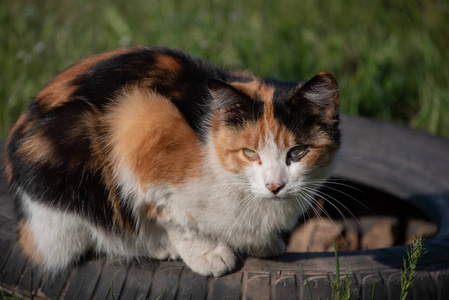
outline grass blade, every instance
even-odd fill
[[[339,263],[338,252],[333,238],[331,238],[333,244],[335,256],[336,275],[338,281],[339,279],[340,281],[340,270]]]
[[[416,274],[418,260],[427,252],[423,246],[423,239],[421,235],[413,239],[413,244],[406,248],[407,258],[403,257],[403,263],[404,267],[401,271],[401,289],[400,300],[405,300],[407,296],[409,289],[415,278]]]
[[[304,270],[302,266],[300,266],[304,277],[306,281],[306,284],[308,289],[309,295],[309,299],[312,300],[313,298],[312,299],[312,294],[310,286],[310,284]]]
[[[336,279],[332,284],[331,282],[332,292],[332,299],[341,299],[341,290],[340,271],[339,263],[338,252],[333,238],[331,238],[333,244],[335,256],[335,263],[336,275]]]
[[[123,268],[121,268],[117,270],[113,276],[111,281],[110,288],[110,289],[112,300],[115,300],[115,296],[113,290],[113,283],[116,276],[122,269]]]

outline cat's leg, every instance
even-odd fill
[[[31,200],[25,196],[21,199],[25,202],[25,219],[19,223],[19,243],[23,251],[35,264],[39,265],[46,271],[57,272],[62,270],[78,259],[88,249],[90,242],[90,234],[85,222],[75,215],[58,211],[50,208],[40,203]]]
[[[212,275],[216,277],[220,276],[234,269],[236,261],[236,257],[233,251],[227,245],[200,237],[193,232],[183,232],[175,230],[169,230],[169,237],[176,248],[180,256],[187,265],[194,271],[205,276]]]
[[[137,230],[137,237],[132,233],[127,233],[116,235],[104,231],[100,229],[93,230],[93,238],[95,242],[95,248],[97,252],[100,252],[112,257],[117,256],[131,259],[137,257],[147,257],[162,260],[178,260],[180,257],[176,249],[169,239],[168,234],[164,227],[158,225],[154,222],[150,220],[143,220]]]

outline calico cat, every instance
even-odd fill
[[[337,82],[331,73],[322,72],[306,82],[283,82],[255,77],[249,74],[223,70],[180,51],[158,47],[132,47],[105,53],[80,61],[64,71],[48,83],[34,98],[12,129],[6,141],[5,162],[7,180],[15,196],[19,218],[18,241],[24,253],[45,271],[57,272],[75,262],[88,250],[125,258],[181,259],[195,272],[204,275],[220,276],[234,269],[237,254],[265,257],[280,255],[286,248],[280,233],[292,230],[298,219],[312,205],[311,195],[327,175],[340,144]]]

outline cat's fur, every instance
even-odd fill
[[[73,263],[89,249],[111,256],[168,259],[182,258],[187,265],[200,274],[219,276],[235,268],[236,252],[266,258],[283,253],[285,246],[279,233],[292,229],[300,216],[310,207],[310,193],[326,175],[339,146],[338,86],[331,73],[322,72],[305,83],[278,81],[258,78],[246,73],[228,72],[176,50],[154,47],[132,47],[105,53],[80,61],[50,81],[37,95],[16,123],[7,139],[5,161],[8,182],[16,197],[19,216],[19,244],[32,261],[50,271],[58,271]]]

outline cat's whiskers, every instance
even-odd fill
[[[353,186],[339,182],[334,181],[334,179],[327,180],[319,179],[311,179],[313,180],[308,180],[308,184],[318,187],[318,188],[324,186],[325,184],[326,188],[328,188],[332,190],[347,196],[356,201],[358,201],[357,199],[350,195],[336,188],[328,186],[331,185],[335,185],[341,187],[349,188],[358,192],[363,193],[361,190]]]
[[[312,206],[309,200],[307,199],[305,199],[304,195],[300,193],[301,194],[295,194],[294,197],[297,202],[299,205],[304,215],[307,215],[307,219],[311,217],[309,213],[309,208]]]
[[[330,219],[331,219],[329,214],[327,212],[324,207],[314,196],[315,196],[312,191],[307,190],[303,190],[302,193],[306,198],[307,196],[308,203],[310,207],[314,212],[317,218],[319,218],[321,221],[322,219],[322,215],[321,217],[320,211],[325,214],[326,217]],[[318,207],[319,209],[319,211],[315,208]]]
[[[327,218],[333,225],[337,230],[338,231],[338,235],[344,240],[343,233],[341,230],[334,221],[321,203],[316,199],[315,200],[316,194],[315,196],[313,189],[311,192],[307,192],[307,194],[310,198],[311,202],[312,203],[317,207],[319,208],[319,212],[316,208],[312,206],[312,208],[320,222],[324,222],[324,220],[320,214],[323,213]],[[324,227],[329,237],[329,239],[333,239],[327,227]],[[325,201],[329,202],[329,201],[321,196]],[[322,243],[324,246],[324,242],[322,239]],[[346,225],[350,226],[351,228],[353,227],[348,224]],[[342,213],[339,210],[340,214]]]
[[[352,231],[357,232],[349,222],[349,221],[344,215],[340,209],[333,203],[324,197],[330,197],[330,196],[323,193],[320,194],[320,191],[316,191],[312,190],[308,190],[313,194],[311,195],[317,196],[321,198],[334,207],[339,213],[342,217],[347,227],[351,229]],[[339,236],[343,239],[341,240],[345,241],[343,234],[344,231],[336,226],[335,222],[333,220],[320,203],[315,199],[313,199],[313,202],[320,206],[323,212],[333,224],[335,228],[339,231]],[[331,197],[334,200],[339,204],[343,206],[352,216],[361,228],[361,225],[359,221],[351,211],[339,201]]]
[[[336,202],[348,211],[351,215],[357,222],[361,227],[361,225],[359,221],[355,215],[351,212],[349,208],[348,208],[340,201],[334,197],[331,196],[325,193],[324,191],[316,189],[317,196],[320,196],[337,209],[342,216],[345,221],[346,224],[349,225],[347,222],[347,218],[345,218],[341,211],[330,201],[329,200],[324,198],[323,196],[329,197],[331,199]],[[352,196],[344,192],[334,188],[328,186],[325,188],[329,188],[329,189],[340,193],[361,205],[368,210],[374,214],[374,212],[365,205],[359,200]]]
[[[308,200],[307,202],[320,222],[323,223],[324,221],[320,213],[316,208],[317,206],[320,210],[320,211],[324,213],[327,217],[333,224],[335,228],[339,228],[337,226],[327,213],[322,205],[311,195],[306,191],[302,191],[302,195],[306,197]],[[323,227],[326,231],[329,238],[332,238],[331,235],[328,230],[327,227]],[[324,245],[323,235],[321,238],[322,240],[322,245]],[[304,221],[307,222],[307,221],[308,220]]]
[[[349,221],[342,211],[338,207],[338,206],[331,202],[328,198],[336,202],[340,205],[347,211],[348,211],[355,220],[360,224],[358,220],[354,214],[343,204],[340,201],[333,197],[323,192],[318,190],[310,189],[311,193],[314,195],[323,199],[338,211],[347,226],[353,229],[349,222]],[[309,188],[304,188],[307,189]]]
[[[342,204],[342,202],[320,190],[319,189],[325,183],[329,183],[329,181],[323,180],[308,180],[306,186],[302,183],[292,186],[297,187],[301,189],[307,189],[311,192],[313,192],[315,196],[321,197],[333,206],[342,216],[348,226],[347,219],[338,207],[336,206],[330,201],[326,197],[331,199],[339,204],[347,210],[351,215],[358,223],[360,226],[360,223],[354,214],[346,206]],[[339,193],[355,201],[360,204],[365,208],[371,211],[370,209],[359,200],[352,196],[344,192],[332,187],[327,186],[325,187],[329,189]],[[345,186],[350,187],[350,185],[340,184]],[[357,191],[361,191],[354,187]]]
[[[364,207],[364,208],[368,210],[372,213],[374,214],[374,212],[362,202],[356,198],[347,193],[340,190],[336,188],[326,185],[326,188],[341,194],[353,200]],[[329,181],[323,183],[330,184],[334,184],[340,186],[351,188],[361,193],[364,193],[361,190],[350,185],[345,184],[336,182]],[[311,185],[319,187],[323,185],[321,183],[317,183],[316,185],[312,183]]]
[[[354,190],[359,192],[363,192],[361,190],[351,185],[343,183],[342,182],[346,181],[345,179],[331,178],[327,179],[309,179],[308,182],[313,183],[330,184],[337,185],[353,189]]]

